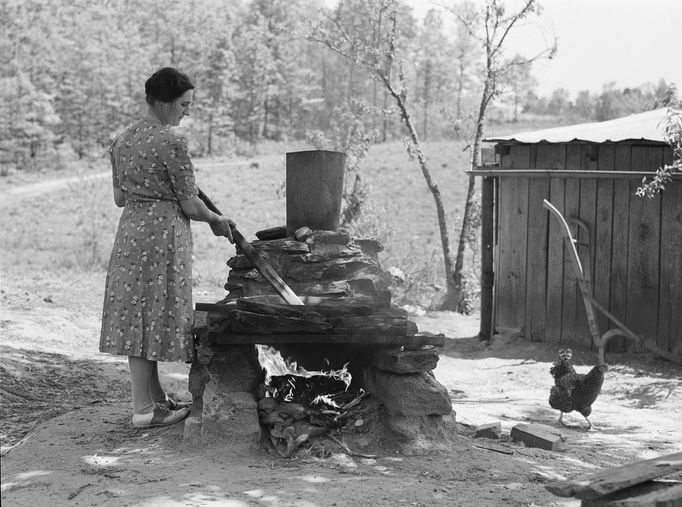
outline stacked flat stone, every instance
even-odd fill
[[[314,231],[304,227],[295,232],[295,236],[275,237],[271,234],[265,239],[253,241],[252,245],[266,260],[299,297],[336,298],[360,302],[368,302],[389,306],[391,275],[380,268],[377,254],[384,249],[382,245],[373,239],[352,239],[345,233],[329,231]],[[226,300],[252,296],[275,295],[275,291],[243,254],[238,254],[227,261],[230,271],[225,288],[229,293]],[[281,231],[286,234],[284,227]]]

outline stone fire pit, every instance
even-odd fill
[[[298,445],[325,434],[343,446],[337,435],[363,433],[372,439],[386,437],[418,445],[454,437],[454,415],[449,395],[432,374],[438,360],[437,347],[444,345],[444,337],[421,333],[403,310],[391,304],[391,275],[380,268],[378,253],[384,248],[374,239],[355,239],[338,230],[338,211],[308,212],[317,218],[306,220],[306,213],[289,203],[289,196],[300,194],[288,190],[297,180],[290,175],[290,162],[301,158],[287,156],[287,225],[260,231],[252,245],[306,304],[302,306],[288,306],[240,251],[228,261],[227,297],[213,304],[198,304],[195,313],[195,343],[198,355],[190,369],[189,390],[193,396],[193,409],[185,424],[185,438],[194,442],[221,437],[251,445],[270,443],[284,455],[291,455]],[[319,152],[303,152],[303,170],[309,172]],[[323,396],[315,402],[290,388],[294,386]],[[329,392],[334,376],[348,378],[347,385],[337,384],[336,392]],[[273,373],[270,359],[276,358],[285,370]],[[328,229],[313,229],[300,223],[314,223]],[[330,190],[311,189],[316,197]],[[329,161],[329,152],[321,152],[323,161]],[[340,202],[340,197],[322,202]],[[279,388],[269,377],[279,380]]]
[[[447,391],[435,378],[432,372],[438,361],[437,347],[444,343],[444,337],[421,333],[403,310],[391,305],[388,274],[379,269],[377,254],[382,247],[373,240],[354,240],[342,233],[302,228],[294,236],[255,241],[253,245],[306,303],[303,307],[286,305],[242,255],[238,255],[227,261],[231,268],[226,287],[230,292],[225,299],[215,304],[197,304],[195,328],[198,356],[190,371],[190,390],[194,398],[193,411],[186,423],[185,437],[197,440],[207,431],[255,443],[275,434],[289,440],[337,429],[330,426],[298,423],[293,434],[285,430],[302,419],[272,417],[274,402],[263,402],[266,396],[265,375],[254,344],[271,345],[284,357],[308,370],[333,372],[346,367],[351,375],[350,392],[363,392],[380,403],[385,410],[381,423],[404,440],[419,439],[430,432],[441,431],[442,417],[452,414],[452,406]],[[276,409],[284,413],[298,408],[285,405]],[[267,404],[267,421],[264,425],[263,408]]]

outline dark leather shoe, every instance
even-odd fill
[[[132,426],[137,429],[144,429],[167,426],[174,424],[183,420],[189,415],[190,409],[186,407],[176,410],[172,410],[162,405],[157,404],[153,411],[147,414],[134,414],[132,417]]]
[[[173,411],[176,411],[185,408],[191,408],[192,404],[192,402],[184,402],[180,401],[176,402],[172,398],[168,397],[167,401],[165,403],[166,407]]]

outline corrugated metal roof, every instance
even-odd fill
[[[601,143],[609,141],[614,142],[629,140],[639,140],[659,142],[664,142],[662,121],[666,115],[666,107],[655,110],[601,122],[586,123],[521,133],[505,136],[485,137],[484,142],[501,142],[536,143],[540,142],[561,143],[579,141]]]

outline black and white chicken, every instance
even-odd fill
[[[596,365],[586,374],[577,373],[570,363],[572,355],[571,349],[561,349],[559,353],[559,360],[550,368],[550,373],[554,378],[554,385],[550,389],[549,403],[552,408],[560,411],[559,423],[566,426],[562,419],[564,413],[576,411],[583,415],[588,424],[587,430],[591,429],[592,425],[588,418],[592,411],[592,405],[600,393],[604,380],[604,374],[608,369],[605,364]]]

